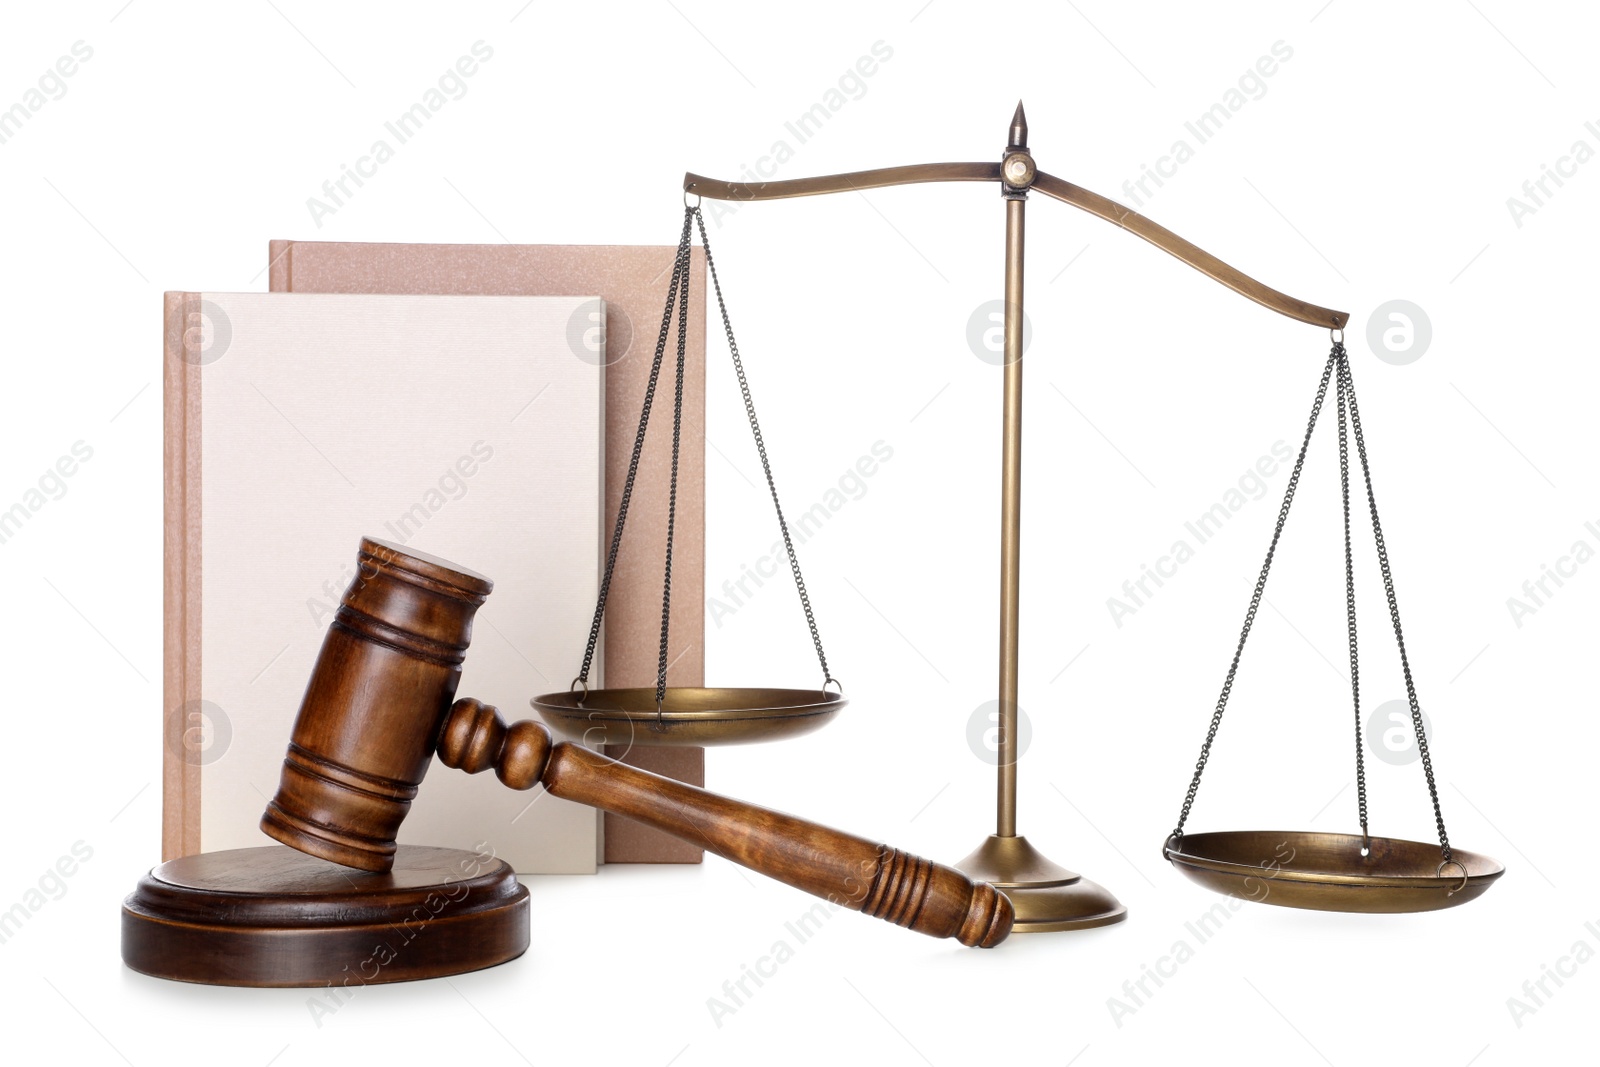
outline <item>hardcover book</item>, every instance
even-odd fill
[[[495,579],[495,590],[478,613],[459,691],[524,717],[528,695],[567,687],[571,650],[584,645],[601,572],[605,427],[603,363],[594,332],[572,329],[605,313],[596,295],[559,297],[167,293],[165,306],[166,558],[164,857],[263,844],[257,825],[277,780],[299,702],[329,622],[354,574],[359,539],[366,534],[440,556]],[[400,842],[474,849],[486,844],[520,873],[593,873],[600,850],[600,822],[595,810],[434,765],[403,827]]]
[[[268,285],[273,292],[553,295],[599,294],[607,307],[603,338],[606,400],[606,536],[612,529],[628,467],[676,250],[673,246],[461,245],[272,241]],[[670,461],[670,371],[665,371],[629,511],[627,530],[609,596],[603,640],[604,684],[614,687],[655,685]],[[702,248],[691,250],[690,293],[671,614],[668,684],[676,686],[704,685],[704,546],[705,262]],[[620,817],[604,815],[605,862],[701,862],[701,849]],[[607,752],[622,761],[695,785],[705,785],[703,748],[637,748]],[[568,647],[569,676],[575,672],[583,644]],[[676,329],[668,341],[667,366],[674,357]],[[564,688],[570,677],[550,688]]]

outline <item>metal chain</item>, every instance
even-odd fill
[[[691,235],[691,211],[686,206],[682,229],[651,369],[629,465],[581,668],[574,684],[581,683],[587,693],[589,675],[596,649],[631,498],[639,466],[669,330],[674,305],[680,285],[687,281]]]
[[[690,274],[688,267],[688,249],[685,245],[680,252],[683,259],[682,281],[678,291],[678,320],[672,441],[672,452],[662,600],[661,623],[656,692],[657,717],[656,730],[665,730],[662,720],[668,665],[671,584],[680,450]]]
[[[1350,523],[1349,460],[1347,434],[1347,394],[1346,381],[1347,355],[1342,343],[1335,343],[1333,350],[1340,364],[1337,379],[1337,428],[1343,513],[1348,645],[1354,716],[1354,732],[1358,793],[1358,814],[1362,830],[1364,854],[1370,847],[1370,840],[1362,731],[1357,622]]]
[[[1340,360],[1341,386],[1348,396],[1350,420],[1365,483],[1377,552],[1387,601],[1399,652],[1415,736],[1435,816],[1443,863],[1451,863],[1453,858],[1443,818],[1420,708],[1404,641],[1392,574],[1376,505],[1361,422],[1348,360]]]
[[[775,485],[767,452],[757,418],[750,391],[718,278],[704,222],[699,207],[689,208],[695,219],[705,251],[707,266],[717,300],[744,405],[776,513],[792,572],[824,678],[824,689],[830,683],[839,684],[829,670],[815,617]]]
[[[1213,714],[1172,838],[1181,840],[1184,826],[1191,810],[1211,748],[1221,723],[1235,679],[1243,651],[1262,599],[1274,555],[1286,523],[1295,492],[1299,482],[1312,434],[1337,362],[1337,348],[1329,356],[1321,377],[1301,447],[1289,480],[1266,556],[1253,591],[1238,643]]]

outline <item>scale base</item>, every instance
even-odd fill
[[[1126,909],[1109,891],[1044,857],[1024,837],[991,835],[979,848],[953,866],[971,878],[992,883],[1012,901],[1016,914],[1013,933],[1039,933],[1088,929],[1118,923],[1126,917]]]
[[[195,983],[262,987],[341,986],[350,991],[361,985],[440,977],[497,965],[522,955],[529,943],[528,893],[507,864],[488,855],[454,849],[399,845],[392,871],[380,874],[357,871],[279,845],[198,854],[161,864],[142,879],[122,910],[122,956],[128,968],[157,977]]]

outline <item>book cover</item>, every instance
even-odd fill
[[[595,296],[539,297],[171,293],[166,296],[167,531],[166,796],[163,853],[169,856],[262,844],[258,817],[274,791],[292,723],[325,630],[354,571],[358,539],[367,534],[443,557],[495,579],[495,591],[479,611],[459,690],[523,718],[529,694],[566,687],[569,650],[585,642],[603,559],[605,389],[600,351],[593,335],[572,337],[571,322],[605,310]],[[402,829],[400,841],[471,849],[485,841],[520,873],[591,873],[601,848],[598,812],[533,792],[509,791],[491,775],[469,776],[435,763]]]
[[[274,292],[600,295],[606,306],[606,532],[615,521],[649,373],[676,247],[667,246],[478,245],[279,241],[269,247],[269,288]],[[603,644],[604,682],[612,687],[655,685],[670,452],[670,406],[658,402],[642,459],[608,606]],[[705,267],[703,248],[691,252],[689,314],[671,616],[668,682],[679,687],[704,685],[704,537]],[[701,862],[701,849],[620,817],[604,815],[605,862]],[[704,750],[696,748],[637,748],[607,753],[631,764],[696,785],[705,785]],[[674,358],[675,327],[666,359]]]

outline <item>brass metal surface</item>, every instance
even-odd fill
[[[1330,328],[1344,328],[1349,318],[1348,312],[1332,310],[1292,297],[1254,279],[1164,227],[1110,199],[1039,170],[1032,177],[1032,189],[1094,215],[1144,239],[1248,299],[1298,321]],[[711,199],[746,201],[768,200],[932,182],[1002,182],[1001,163],[971,162],[908,165],[834,175],[757,183],[728,182],[691,173],[684,175],[684,190]]]
[[[954,866],[969,877],[996,885],[1012,901],[1016,914],[1013,933],[1040,933],[1087,929],[1117,923],[1126,917],[1126,909],[1115,897],[1099,885],[1054,863],[1036,850],[1025,837],[992,835],[976,850]]]
[[[1427,911],[1457,906],[1481,896],[1503,872],[1503,865],[1489,857],[1454,848],[1452,861],[1442,865],[1439,844],[1371,836],[1368,854],[1362,855],[1363,838],[1358,835],[1288,831],[1236,831],[1186,834],[1175,848],[1170,837],[1163,847],[1163,856],[1189,878],[1208,889],[1252,901],[1302,909],[1371,913],[1399,913]]]
[[[1041,171],[1034,179],[1033,188],[1046,195],[1081,209],[1138,236],[1252,301],[1286,316],[1309,324],[1342,329],[1348,321],[1348,313],[1324,308],[1289,296],[1245,274],[1169,230],[1105,197]]]
[[[1025,245],[1026,193],[1038,174],[1027,148],[1028,128],[1020,101],[1010,125],[1001,186],[1005,209],[1002,414],[998,675],[999,733],[997,751],[997,832],[957,865],[965,874],[1001,887],[1016,908],[1015,932],[1048,932],[1084,929],[1118,922],[1126,915],[1123,906],[1107,891],[1047,858],[1017,833],[1020,576]]]
[[[555,693],[535,697],[529,702],[554,733],[587,744],[634,746],[685,746],[708,747],[780,740],[808,733],[828,723],[848,703],[841,694],[820,690],[757,688],[717,688],[667,687],[659,716],[653,686]]]
[[[1023,300],[1025,199],[1005,199],[1006,221],[1003,339],[1003,396],[1000,531],[1000,584],[998,697],[1000,720],[997,759],[997,836],[1012,837],[1016,834],[1018,737],[1021,493],[1023,371]]]
[[[1105,890],[1045,858],[1016,833],[1020,587],[1020,531],[1023,379],[1022,374],[1025,207],[1030,188],[1120,226],[1257,303],[1295,319],[1324,327],[1343,327],[1349,315],[1294,299],[1244,274],[1177,235],[1114,202],[1038,170],[1028,149],[1028,126],[1020,101],[1008,129],[1008,143],[1001,162],[919,164],[808,178],[752,183],[728,182],[686,173],[683,190],[707,199],[759,201],[934,182],[997,182],[1006,210],[1005,287],[1002,405],[999,684],[1000,726],[997,777],[997,832],[957,866],[969,875],[1001,886],[1015,905],[1017,932],[1082,929],[1121,921],[1126,909]],[[638,728],[653,717],[653,699],[628,721]],[[559,693],[560,710],[570,714],[572,698]]]
[[[1001,177],[1001,165],[997,162],[975,163],[935,163],[907,165],[816,177],[756,183],[727,182],[688,172],[684,178],[684,191],[710,199],[741,201],[759,201],[933,182],[998,182]]]

